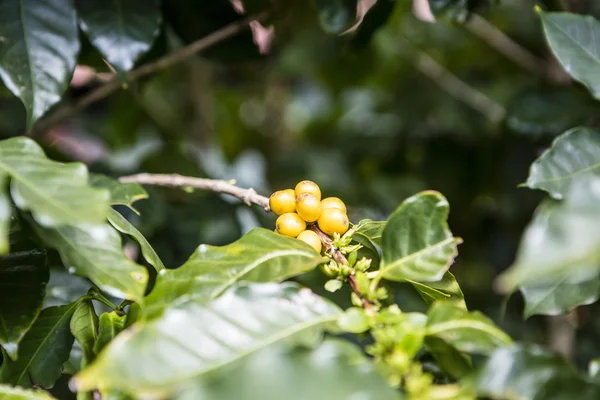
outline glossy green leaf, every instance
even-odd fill
[[[75,67],[79,44],[75,7],[72,0],[23,0],[0,2],[0,35],[3,39],[0,49],[0,76],[9,90],[22,101],[27,111],[27,124],[28,128],[52,106],[59,101],[62,94],[67,87]]]
[[[99,320],[91,300],[86,300],[79,303],[70,321],[70,329],[71,333],[78,342],[82,350],[82,355],[81,368],[85,367],[93,360],[95,355],[94,350],[94,345],[98,339]]]
[[[309,246],[301,241],[283,236],[262,228],[256,228],[234,243],[220,247],[201,245],[183,266],[175,270],[164,270],[160,272],[153,290],[146,300],[148,314],[154,314],[161,311],[166,306],[194,300],[215,298],[239,281],[256,282],[278,282],[312,270],[324,260]]]
[[[143,54],[149,50],[160,31],[161,15],[157,0],[116,0],[109,2],[101,0],[77,0],[77,10],[79,15],[81,28],[86,34],[92,43],[109,63],[118,71],[127,71],[133,68],[135,61]]]
[[[455,277],[451,272],[447,271],[439,282],[430,282],[424,283],[408,280],[414,287],[428,305],[430,305],[434,302],[447,302],[464,309],[467,309],[463,293]]]
[[[165,269],[166,268],[153,248],[143,235],[125,218],[116,210],[110,209],[107,218],[111,225],[117,230],[134,238],[139,243],[144,259],[158,271]]]
[[[531,222],[523,234],[514,264],[498,278],[497,283],[500,290],[511,291],[521,286],[535,285],[540,286],[546,285],[551,286],[563,282],[567,275],[572,283],[587,280],[597,273],[600,261],[600,193],[600,177],[586,176],[574,181],[564,201],[549,201],[542,203]]]
[[[46,308],[40,314],[19,345],[19,357],[16,361],[5,360],[0,368],[0,382],[26,387],[30,387],[34,384],[48,388],[52,387],[61,374],[62,367],[69,357],[70,351],[73,344],[73,337],[70,331],[70,322],[79,302],[63,306]]]
[[[70,274],[65,269],[52,269],[50,275],[50,279],[46,288],[46,293],[44,301],[44,308],[54,306],[62,305],[76,301],[79,298],[86,295],[92,286],[91,282],[84,278]]]
[[[549,45],[554,54],[567,73],[571,75],[574,79],[582,83],[588,88],[595,98],[600,99],[600,39],[600,22],[591,16],[587,16],[567,13],[547,13],[539,11],[541,17],[546,38]]]
[[[459,307],[446,303],[436,303],[429,309],[426,331],[426,337],[435,337],[441,339],[461,352],[486,354],[491,352],[499,346],[512,343],[511,338],[501,330],[487,317],[479,312],[469,312]]]
[[[448,375],[456,379],[463,377],[472,371],[472,366],[471,361],[468,355],[462,353],[450,344],[444,340],[434,336],[429,336],[425,338],[424,343],[427,349],[437,362],[440,368]]]
[[[189,302],[181,306],[167,309],[160,318],[147,322],[139,322],[113,340],[89,367],[76,375],[72,383],[79,390],[88,390],[98,387],[134,392],[138,395],[153,393],[167,396],[183,382],[192,379],[200,379],[256,352],[278,343],[314,343],[320,336],[322,330],[333,325],[341,313],[340,309],[328,301],[315,295],[309,290],[290,283],[278,284],[244,284],[230,290],[212,302],[205,304]]]
[[[41,147],[31,139],[23,137],[17,137],[0,141],[0,173],[7,174],[11,177],[11,195],[16,206],[23,210],[30,210],[36,221],[43,226],[52,227],[78,223],[97,223],[104,220],[109,208],[109,195],[108,190],[93,188],[88,185],[88,171],[84,164],[78,163],[60,163],[47,159]]]
[[[18,387],[16,387],[0,384],[0,399],[5,400],[51,400],[56,399],[48,393],[42,390],[29,390]]]
[[[329,33],[335,34],[339,34],[345,31],[354,25],[356,21],[357,0],[315,0],[319,22],[324,30]]]
[[[386,225],[386,221],[380,221],[364,220],[359,222],[358,227],[356,231],[352,237],[359,236],[365,237],[381,248],[382,243],[382,239],[383,231]]]
[[[10,246],[9,242],[10,220],[12,212],[11,204],[7,189],[8,189],[8,175],[3,172],[0,172],[0,256],[8,253]]]
[[[103,291],[119,298],[141,301],[144,295],[148,276],[147,270],[127,258],[122,251],[120,235],[107,223],[99,225],[66,226],[54,229],[41,227],[34,225],[35,230],[45,243],[59,252],[63,263],[69,272],[89,278]]]
[[[230,371],[220,374],[214,379],[191,382],[185,390],[174,399],[180,400],[219,399],[237,399],[241,400],[262,399],[279,399],[294,400],[317,399],[357,399],[398,400],[402,398],[401,394],[390,387],[365,357],[357,346],[342,340],[328,339],[315,349],[298,348],[291,350],[276,348],[268,348],[250,357],[237,365]]]
[[[355,307],[351,307],[344,312],[340,317],[338,321],[338,324],[341,329],[347,332],[356,333],[361,333],[365,332],[370,329],[371,325],[369,317],[364,310],[365,309]]]
[[[136,183],[130,182],[126,183],[122,183],[116,180],[100,174],[90,174],[89,184],[94,187],[107,189],[110,193],[110,205],[122,205],[126,206],[135,212],[139,214],[137,210],[133,206],[134,202],[148,198],[148,194],[142,186]]]
[[[18,344],[40,313],[45,293],[45,288],[49,278],[49,273],[45,250],[31,250],[29,251],[16,252],[0,258],[0,344],[12,359],[17,358]]]
[[[529,345],[516,345],[501,348],[492,353],[486,362],[477,373],[475,381],[479,395],[497,399],[509,399],[516,398],[526,400],[542,400],[546,399],[567,400],[573,399],[584,400],[592,400],[600,398],[600,385],[592,383],[581,375],[559,355],[537,346]]]
[[[429,282],[441,280],[457,255],[457,245],[463,241],[459,238],[453,237],[448,227],[447,220],[449,212],[449,206],[447,201],[440,193],[433,191],[424,191],[405,200],[390,217],[383,231],[382,239],[383,259],[379,269],[383,278],[396,281],[409,280],[420,282]]]
[[[579,306],[594,303],[600,296],[600,278],[597,274],[585,280],[573,280],[568,274],[563,277],[556,279],[553,283],[539,284],[533,283],[520,287],[520,289],[525,301],[524,317],[527,318],[533,315],[558,315],[565,314]]]
[[[127,315],[113,311],[112,312],[108,312],[100,314],[100,331],[96,342],[93,347],[93,351],[97,354],[125,328]]]
[[[553,198],[560,199],[565,197],[573,181],[584,175],[591,174],[600,174],[600,132],[587,128],[576,128],[566,132],[554,140],[551,148],[545,151],[531,166],[529,176],[525,184],[528,188],[546,190]]]

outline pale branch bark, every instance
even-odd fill
[[[116,75],[106,83],[85,95],[72,104],[68,104],[59,108],[45,119],[38,122],[27,134],[29,136],[35,136],[49,129],[65,119],[79,112],[94,103],[104,98],[123,87],[128,83],[161,70],[171,67],[204,50],[249,28],[250,22],[257,20],[259,21],[265,18],[266,13],[261,13],[230,24],[208,35],[193,42],[179,50],[164,56],[152,62],[143,65],[127,73],[124,82]]]
[[[546,77],[550,81],[556,83],[565,83],[570,81],[569,75],[553,60],[548,61],[538,57],[515,41],[498,28],[477,14],[472,14],[465,26],[471,33],[485,42],[491,47],[510,60],[524,69],[534,74],[540,74]]]
[[[189,188],[212,191],[218,193],[227,194],[235,197],[243,201],[249,206],[253,204],[260,206],[266,211],[270,211],[269,200],[268,198],[259,194],[252,188],[247,189],[238,187],[228,181],[184,176],[177,174],[157,174],[141,173],[139,174],[120,177],[119,181],[123,183],[137,183],[143,185],[149,185],[176,188]],[[346,257],[335,247],[331,238],[319,229],[316,225],[312,225],[310,229],[317,233],[323,245],[336,262],[340,264],[348,264]],[[365,309],[372,310],[372,305],[365,297],[358,287],[355,275],[350,275],[348,279],[351,289],[361,300]]]
[[[144,185],[150,185],[177,188],[190,188],[211,191],[231,195],[243,201],[248,205],[255,204],[270,212],[269,201],[267,197],[260,195],[252,188],[247,189],[238,187],[224,180],[218,180],[183,176],[178,174],[154,174],[142,173],[134,175],[121,177],[119,181],[125,183],[132,182]]]
[[[505,108],[497,102],[468,84],[452,73],[439,63],[431,56],[415,47],[409,40],[403,38],[402,42],[403,46],[414,65],[420,72],[429,78],[443,90],[458,100],[463,102],[481,113],[489,120],[494,123],[500,122],[506,114]]]

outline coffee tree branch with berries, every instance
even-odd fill
[[[0,400],[239,399],[243,400],[316,399],[349,400],[600,399],[600,359],[594,315],[600,294],[600,132],[595,128],[600,77],[600,11],[594,2],[536,2],[536,7],[485,1],[295,1],[257,0],[215,2],[145,1],[0,0],[0,383]],[[502,32],[492,20],[505,13],[542,24],[526,47],[514,41],[524,32]],[[526,209],[526,223],[515,256],[504,251],[518,233],[510,229],[514,214]],[[488,252],[512,265],[498,274],[487,272],[478,255]],[[535,157],[515,134],[553,138]],[[526,202],[512,192],[530,168],[519,193],[538,191],[533,218]],[[492,291],[504,297],[504,319],[489,303]],[[266,166],[283,173],[268,185]],[[527,323],[509,318],[514,307],[524,315]],[[477,49],[473,59],[464,58],[464,49]],[[520,292],[523,306],[508,301]],[[540,334],[535,321],[550,322]],[[414,175],[386,175],[402,169]],[[469,230],[481,222],[484,231]],[[445,137],[456,131],[460,140]]]

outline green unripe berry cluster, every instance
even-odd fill
[[[307,229],[307,225],[316,223],[321,231],[331,236],[335,234],[343,235],[349,229],[349,220],[346,214],[346,207],[342,200],[336,197],[329,197],[321,200],[321,191],[318,185],[311,181],[306,180],[298,183],[294,189],[287,189],[278,191],[272,194],[269,201],[270,209],[279,216],[276,222],[276,231],[282,235],[297,238],[312,246],[317,252],[321,252],[321,242],[318,235],[314,231]]]

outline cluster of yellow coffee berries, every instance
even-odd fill
[[[278,191],[272,194],[269,201],[271,211],[279,216],[276,222],[276,231],[280,234],[301,240],[313,247],[317,252],[321,252],[321,242],[319,236],[313,231],[307,228],[307,224],[316,223],[321,231],[329,235],[343,234],[349,229],[349,222],[346,212],[346,205],[338,197],[329,197],[321,200],[321,192],[319,187],[316,183],[306,180],[298,183],[295,188]]]

